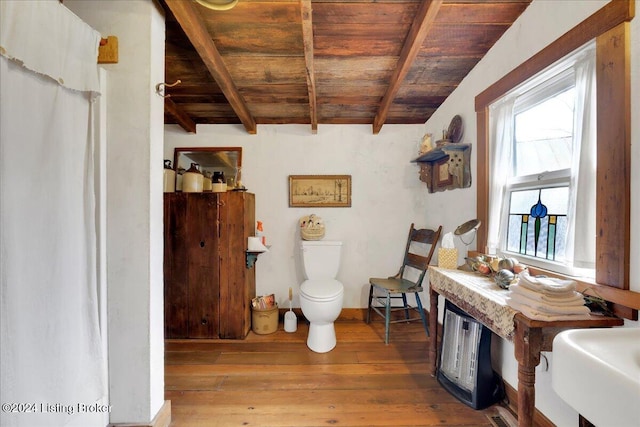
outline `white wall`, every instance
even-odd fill
[[[340,240],[344,242],[342,261],[338,277],[345,287],[344,308],[367,307],[368,277],[394,275],[400,265],[409,227],[413,221],[417,227],[435,227],[446,222],[449,232],[475,213],[445,208],[441,199],[428,194],[426,185],[419,180],[419,167],[410,161],[417,157],[418,147],[424,133],[424,125],[385,125],[379,135],[373,135],[370,125],[320,125],[316,136],[311,134],[310,127],[301,125],[259,125],[257,135],[250,135],[239,125],[199,125],[196,134],[188,134],[176,125],[165,126],[165,159],[172,159],[175,146],[239,146],[243,148],[242,183],[256,195],[256,218],[264,222],[265,234],[271,251],[260,256],[256,264],[257,294],[275,293],[280,304],[286,307],[289,287],[294,288],[294,306],[299,306],[298,288],[304,279],[301,270],[298,247],[299,241],[298,218],[314,212],[326,222],[326,240]],[[300,174],[352,174],[352,208],[289,208],[288,203],[288,176]],[[473,196],[469,189],[449,191],[452,198],[463,199]]]
[[[109,352],[109,386],[112,423],[146,423],[153,419],[164,402],[163,282],[162,277],[163,242],[162,231],[162,198],[163,100],[155,94],[155,85],[164,80],[164,15],[152,0],[109,1],[65,0],[64,4],[105,37],[112,34],[119,38],[119,63],[103,66],[108,70],[107,143],[107,256]]]
[[[534,0],[522,15],[464,80],[426,124],[428,131],[437,134],[455,114],[460,114],[465,121],[465,140],[473,142],[476,134],[474,99],[481,92],[503,76],[603,6],[607,1],[586,0],[558,1]],[[631,59],[632,104],[631,195],[631,218],[640,218],[640,121],[637,114],[640,104],[640,19],[636,17],[631,23],[632,50]],[[536,372],[536,407],[558,426],[577,425],[577,414],[557,396],[551,387],[551,375],[543,360]],[[500,371],[507,382],[517,388],[517,363],[513,356],[513,344],[501,340],[493,347],[501,352],[494,357],[501,361]],[[640,229],[636,221],[631,223],[631,252],[630,289],[640,293],[640,265],[632,260],[640,260]],[[473,199],[459,200],[457,206],[461,209],[476,211],[475,194]],[[638,322],[627,322],[627,327],[638,327]],[[549,362],[553,364],[553,353],[546,353]],[[473,152],[472,164],[476,165],[476,156]]]

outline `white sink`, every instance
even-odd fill
[[[640,328],[571,329],[558,334],[553,342],[552,387],[560,397],[585,418],[598,427],[640,427]]]

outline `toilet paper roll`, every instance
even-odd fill
[[[258,252],[264,252],[268,251],[268,248],[262,244],[261,239],[260,237],[248,237],[248,242],[247,246],[249,251]]]

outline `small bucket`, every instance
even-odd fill
[[[278,328],[279,313],[277,304],[273,308],[261,309],[253,308],[252,315],[252,331],[257,334],[270,334],[276,332]]]

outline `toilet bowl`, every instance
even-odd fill
[[[335,241],[303,241],[301,245],[304,271],[306,279],[300,286],[300,304],[303,315],[309,322],[309,332],[306,345],[314,352],[323,353],[330,351],[337,345],[334,323],[342,309],[344,290],[342,283],[334,279],[339,269],[341,247],[343,243]]]

